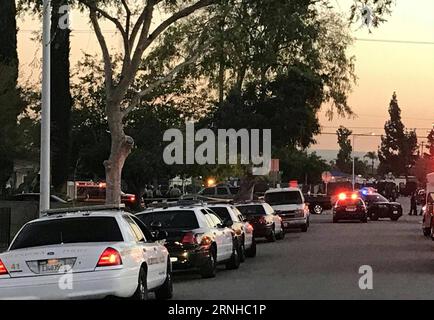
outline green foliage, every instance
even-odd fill
[[[401,117],[401,110],[399,106],[396,93],[394,93],[389,107],[390,120],[387,121],[385,125],[385,134],[382,138],[382,143],[378,155],[380,160],[379,173],[384,174],[391,172],[396,175],[408,174],[409,169],[416,161],[415,152],[417,149],[417,136],[415,131],[410,131],[406,130]]]
[[[338,144],[340,148],[337,156],[336,165],[338,169],[345,173],[352,173],[352,153],[353,149],[350,137],[353,133],[352,131],[342,126],[337,130]]]
[[[282,177],[282,181],[287,183],[292,180],[296,180],[302,183],[313,184],[317,184],[321,183],[321,173],[330,170],[330,167],[325,160],[320,157],[315,153],[308,154],[307,152],[288,148],[283,148],[275,152],[276,157],[280,159],[280,169],[283,173]]]

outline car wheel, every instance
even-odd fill
[[[337,223],[340,221],[338,219],[334,217],[333,219],[333,223]]]
[[[239,250],[238,248],[235,248],[232,253],[231,257],[227,263],[226,264],[226,269],[231,270],[238,269],[240,265],[240,261]]]
[[[399,217],[391,217],[391,221],[394,221],[395,222],[399,220]]]
[[[246,258],[246,252],[245,248],[244,239],[239,247],[239,252],[240,262],[245,262]]]
[[[216,275],[216,252],[213,250],[212,249],[207,260],[205,264],[201,267],[200,272],[202,278],[214,278]]]
[[[372,212],[370,215],[370,220],[373,221],[378,221],[379,219],[379,218],[375,212]]]
[[[368,221],[367,217],[366,217],[362,219],[361,220],[362,223],[367,223]]]
[[[301,227],[301,232],[307,232],[308,230],[308,223],[307,223]]]
[[[167,300],[172,298],[173,296],[173,281],[171,268],[170,263],[169,263],[167,267],[167,272],[166,279],[162,286],[158,289],[155,292],[156,299],[161,300]]]
[[[321,215],[324,210],[322,206],[317,204],[317,205],[314,206],[313,211],[316,214]]]
[[[277,235],[276,234],[276,239],[279,240],[283,240],[285,236],[285,231],[282,226],[281,232]]]
[[[251,248],[250,246],[250,248],[246,250],[246,255],[247,257],[252,258],[256,256],[256,241],[254,237],[252,240]]]
[[[141,268],[140,271],[138,281],[138,285],[136,291],[132,297],[133,300],[147,300],[148,298],[147,278],[147,271],[143,268]]]
[[[272,229],[270,234],[267,238],[267,241],[270,242],[275,242],[276,240],[276,236],[275,231],[276,230]]]
[[[423,228],[423,235],[426,237],[430,236],[431,232],[431,229],[429,228]]]

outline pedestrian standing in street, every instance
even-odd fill
[[[414,212],[414,214],[416,217],[418,213],[417,212],[416,194],[414,191],[411,195],[411,200],[410,198],[411,206],[409,215],[411,216]]]

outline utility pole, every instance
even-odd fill
[[[43,61],[42,84],[42,98],[41,121],[41,140],[40,163],[40,212],[50,209],[50,188],[51,184],[50,167],[50,110],[51,106],[50,95],[51,47],[50,49],[51,37],[51,0],[43,0],[43,35],[42,39],[43,51]]]
[[[355,189],[355,134],[353,134],[352,151],[352,184],[353,192]]]

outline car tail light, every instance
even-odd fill
[[[0,276],[3,275],[7,275],[8,273],[7,269],[6,268],[6,267],[0,259]]]
[[[122,265],[122,259],[120,253],[116,250],[112,248],[107,248],[102,254],[99,259],[97,266],[98,267],[102,267],[115,266]]]
[[[136,198],[135,195],[130,195],[127,197],[127,201],[131,202],[135,202]]]
[[[341,199],[342,201],[347,199],[347,195],[345,193],[341,193],[341,195],[340,193],[338,197],[340,201]]]
[[[212,244],[212,239],[210,237],[206,236],[205,236],[201,238],[200,244],[203,246],[208,246]]]
[[[184,235],[181,241],[182,244],[197,244],[197,240],[195,235],[191,232],[189,232]]]

